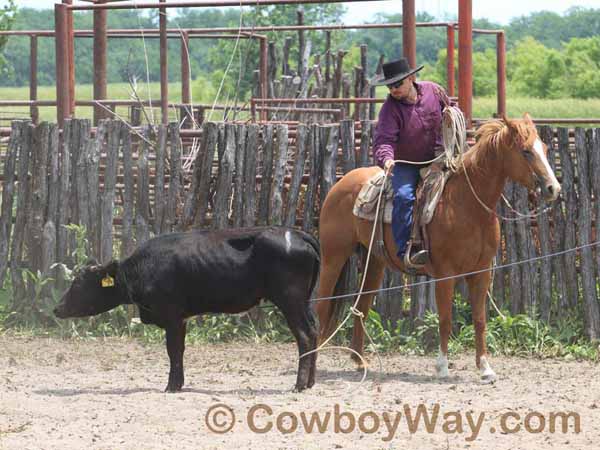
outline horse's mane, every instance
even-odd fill
[[[488,157],[497,155],[501,152],[508,148],[517,146],[521,147],[533,145],[533,141],[537,138],[537,132],[535,126],[531,120],[523,119],[514,120],[506,119],[506,123],[498,119],[493,119],[482,124],[475,133],[476,143],[471,150],[474,167],[480,167],[484,160]]]

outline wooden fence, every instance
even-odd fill
[[[120,121],[103,121],[92,136],[89,120],[68,120],[61,138],[56,125],[15,122],[4,159],[0,224],[0,281],[9,272],[15,294],[14,308],[33,302],[32,288],[22,278],[23,268],[49,275],[54,261],[72,265],[76,238],[63,226],[72,223],[84,225],[87,231],[87,253],[101,261],[128,256],[136,246],[154,235],[193,228],[224,228],[268,224],[297,226],[317,235],[319,204],[340,175],[354,168],[372,164],[370,153],[373,122],[348,120],[333,125],[299,124],[293,131],[283,124],[269,125],[218,123],[203,123],[199,150],[189,173],[181,168],[188,157],[175,124],[133,133]],[[595,242],[595,225],[600,218],[600,178],[594,175],[600,172],[600,130],[586,129],[555,129],[540,127],[540,134],[547,145],[563,189],[558,203],[538,218],[502,223],[502,245],[496,264],[509,264]],[[595,246],[495,271],[493,292],[497,304],[515,313],[523,312],[546,320],[584,313],[588,335],[599,335],[597,280],[600,275],[600,252]],[[377,311],[393,323],[404,315],[420,319],[427,310],[435,310],[434,283],[383,292],[377,297]],[[509,183],[504,194],[517,211],[529,209],[526,190]],[[389,271],[385,275],[383,288],[426,280]],[[344,280],[345,288],[356,291],[358,277],[356,256]],[[500,214],[512,215],[506,206],[499,206]],[[457,289],[465,294],[464,284]]]

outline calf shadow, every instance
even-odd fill
[[[253,397],[288,394],[292,392],[293,387],[291,384],[289,388],[275,389],[268,388],[260,389],[261,388],[254,389],[250,388],[242,389],[220,389],[200,388],[190,387],[181,389],[183,393],[191,393],[207,395],[233,395]]]
[[[122,389],[116,388],[114,389],[45,389],[32,391],[35,394],[48,396],[67,397],[92,394],[97,395],[129,395],[148,392],[164,392],[160,389],[142,388],[124,388]]]
[[[139,393],[165,393],[164,389],[154,388],[132,388],[122,389],[117,388],[113,389],[44,389],[32,391],[34,394],[46,396],[65,397],[94,394],[92,395],[131,395]],[[252,397],[257,397],[265,395],[276,395],[287,394],[293,391],[293,385],[286,389],[273,389],[269,388],[265,389],[253,389],[249,388],[243,389],[238,388],[230,389],[221,389],[199,388],[191,386],[185,387],[178,393],[187,394],[187,393],[209,395],[213,396],[218,395],[238,395]]]

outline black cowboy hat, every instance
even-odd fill
[[[401,59],[382,64],[383,74],[378,74],[372,79],[370,84],[373,86],[389,85],[402,80],[421,70],[424,66],[422,65],[414,69],[411,69],[407,59],[402,57]]]

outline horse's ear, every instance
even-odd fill
[[[508,128],[514,128],[514,122],[510,119],[504,114],[503,113],[502,119],[504,123],[505,123]]]
[[[525,112],[523,116],[525,122],[531,125],[533,125],[533,121],[531,117],[528,112]]]

